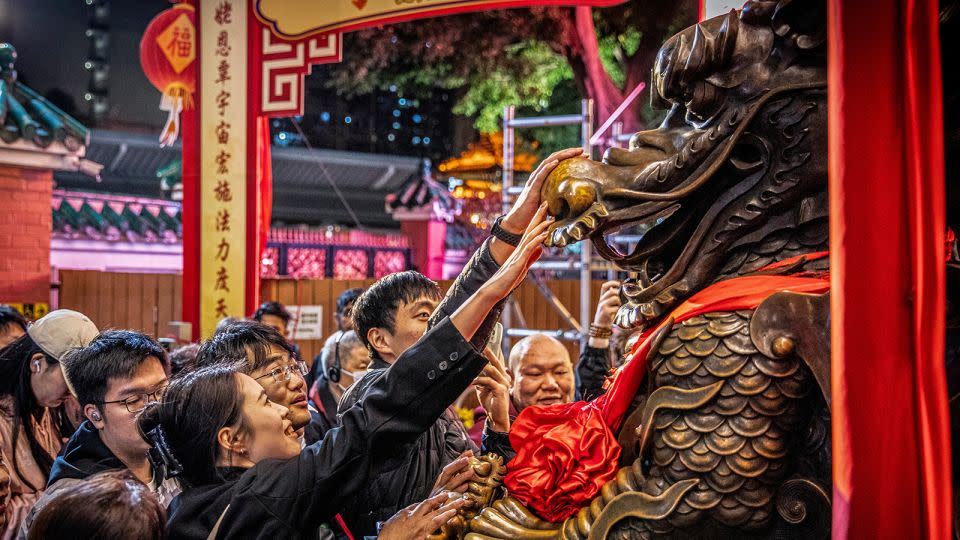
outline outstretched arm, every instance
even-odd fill
[[[465,266],[449,289],[447,295],[438,307],[430,321],[430,326],[451,315],[491,277],[510,256],[516,248],[499,239],[491,237],[484,241]],[[541,203],[540,194],[543,183],[560,161],[581,154],[583,149],[571,148],[553,154],[543,161],[530,176],[522,192],[501,223],[505,231],[518,235],[523,234],[534,217]],[[479,349],[485,344],[496,322],[500,318],[505,298],[493,307],[471,341]]]
[[[394,448],[412,441],[426,430],[477,376],[488,361],[470,343],[489,310],[521,282],[533,261],[539,256],[547,224],[543,207],[537,214],[520,245],[489,280],[449,318],[445,318],[409,349],[371,385],[363,400],[342,414],[342,426],[328,431],[323,440],[304,449],[298,457],[289,460],[260,462],[243,476],[236,487],[237,496],[253,495],[270,514],[279,516],[295,530],[309,530],[339,511],[344,501],[363,485],[377,449]],[[228,524],[224,534],[230,531]]]

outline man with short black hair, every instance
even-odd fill
[[[127,330],[110,330],[102,333],[90,342],[88,346],[68,353],[62,360],[66,381],[81,406],[85,420],[69,440],[52,466],[47,489],[22,524],[19,537],[24,538],[33,517],[59,489],[103,471],[115,469],[128,469],[140,480],[150,486],[164,504],[168,504],[179,490],[173,480],[164,481],[164,472],[154,469],[148,457],[149,445],[142,437],[137,427],[137,416],[149,402],[161,399],[168,382],[163,366],[165,351],[155,340],[141,333]]]
[[[540,190],[546,178],[561,160],[581,154],[582,149],[568,149],[551,155],[531,175],[512,208],[493,225],[490,236],[473,255],[443,298],[435,282],[416,272],[410,271],[392,274],[380,279],[359,297],[353,308],[354,329],[367,348],[373,360],[370,373],[350,388],[342,398],[339,408],[341,412],[362,401],[368,390],[402,354],[421,338],[431,326],[456,311],[474,293],[491,278],[509,257],[533,218],[541,211]],[[404,448],[379,449],[395,455],[389,470],[372,471],[367,486],[356,495],[343,516],[351,532],[360,535],[374,535],[377,523],[385,520],[401,509],[428,496],[442,468],[469,450],[477,450],[455,412],[451,409],[414,443]],[[476,350],[483,350],[502,310],[502,300],[489,313],[470,341]],[[489,402],[483,405],[489,409],[498,398],[502,401],[502,391],[492,392],[494,385],[487,375],[475,380],[475,386],[487,388],[477,394]],[[443,370],[458,359],[450,358],[439,366]],[[504,427],[509,428],[509,421],[504,417]]]
[[[354,328],[372,360],[370,372],[346,391],[339,404],[340,413],[362,401],[368,390],[400,356],[423,336],[431,325],[453,313],[497,271],[500,263],[491,255],[489,240],[480,248],[444,299],[436,283],[414,270],[385,276],[369,288],[356,302],[353,310]],[[402,508],[429,497],[441,470],[468,451],[479,453],[455,412],[450,408],[412,444],[402,448],[379,449],[375,451],[393,454],[393,459],[382,458],[391,467],[372,472],[367,485],[347,505],[342,515],[349,529],[358,536],[375,536],[378,523],[385,521]],[[481,351],[502,309],[502,301],[492,309],[470,342]],[[457,359],[451,359],[441,364],[442,369]]]
[[[261,304],[254,314],[252,319],[263,324],[275,328],[282,336],[287,337],[287,327],[292,317],[288,310],[279,302],[269,301]]]
[[[161,399],[168,382],[164,367],[165,351],[155,340],[141,333],[128,330],[110,330],[102,333],[87,346],[71,353],[64,360],[65,378],[81,406],[85,420],[53,465],[48,486],[63,478],[82,478],[107,468],[116,468],[119,463],[129,469],[144,483],[150,483],[155,475],[147,459],[148,444],[142,438],[136,426],[136,417],[148,402]]]
[[[385,276],[368,289],[355,303],[353,314],[355,331],[370,353],[371,358],[391,364],[426,332],[430,319],[443,297],[440,288],[434,281],[415,271],[405,271]]]

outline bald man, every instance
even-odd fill
[[[509,360],[511,379],[510,397],[517,413],[532,405],[550,405],[560,403],[568,403],[573,401],[576,387],[573,363],[566,347],[557,339],[544,334],[535,334],[522,339],[511,349]]]
[[[529,406],[568,403],[574,400],[576,385],[573,365],[567,349],[559,340],[544,334],[535,334],[518,341],[510,351],[507,378],[503,383],[490,382],[490,391],[503,395],[508,405],[508,410],[502,409],[493,412],[491,419],[490,412],[478,407],[474,412],[474,424],[469,431],[471,437],[481,448],[482,453],[493,452],[503,457],[507,463],[516,455],[509,442],[508,432],[510,424],[523,409]]]

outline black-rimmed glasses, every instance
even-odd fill
[[[161,400],[169,384],[166,381],[152,391],[132,395],[122,400],[105,401],[101,402],[102,405],[111,404],[123,404],[128,412],[133,413],[140,413],[149,403],[156,402]]]

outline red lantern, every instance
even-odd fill
[[[154,86],[163,93],[159,109],[168,112],[168,118],[160,137],[161,146],[174,144],[179,134],[180,112],[185,108],[193,108],[192,96],[195,91],[196,28],[194,7],[186,4],[177,4],[176,6],[159,14],[150,22],[145,31],[140,44],[140,58],[142,67],[147,77]]]

